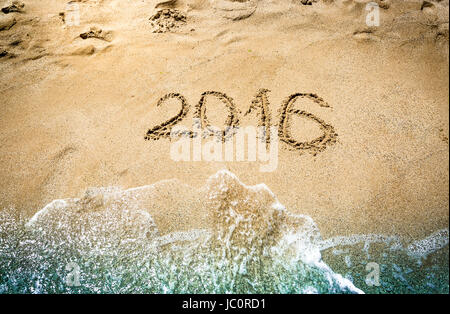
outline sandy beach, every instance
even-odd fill
[[[25,0],[11,12],[0,14],[0,208],[11,208],[30,217],[54,199],[82,198],[91,187],[117,187],[124,190],[157,183],[157,191],[143,207],[153,216],[161,234],[208,226],[207,211],[200,193],[208,178],[224,168],[248,185],[264,183],[289,212],[311,216],[324,238],[362,234],[396,235],[409,239],[421,239],[449,225],[449,48],[449,22],[448,1],[399,1],[379,0],[379,26],[367,26],[366,0],[295,1],[291,0],[170,0],[83,0],[68,2],[64,0]],[[311,95],[294,99],[290,104],[289,136],[299,145],[280,140],[277,167],[273,172],[260,172],[261,161],[173,161],[170,156],[171,139],[163,136],[147,140],[147,132],[175,116],[180,110],[180,98],[171,98],[157,106],[158,100],[170,93],[177,93],[185,99],[187,111],[177,124],[191,128],[201,96],[211,90],[232,99],[236,119],[240,126],[256,126],[263,121],[277,127],[283,126],[283,105],[295,93]],[[208,96],[205,106],[210,123],[220,127],[226,124],[229,111],[220,97]],[[256,109],[246,114],[255,99],[264,103],[266,111],[261,118]],[[73,8],[77,8],[80,22],[73,22]],[[0,0],[0,7],[5,8],[13,3],[9,0]],[[257,94],[264,88],[264,100]]]

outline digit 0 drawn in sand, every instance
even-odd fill
[[[171,98],[174,98],[179,100],[181,104],[181,109],[179,113],[173,117],[166,121],[148,130],[145,137],[146,140],[157,140],[164,137],[170,137],[171,130],[173,126],[182,120],[187,114],[189,110],[189,107],[185,98],[181,94],[177,93],[169,93],[164,96],[158,100],[157,106],[161,106],[165,101]]]
[[[289,96],[283,103],[280,109],[279,136],[281,140],[297,150],[306,150],[310,151],[315,155],[319,152],[324,150],[327,146],[336,142],[337,134],[335,131],[333,126],[326,123],[324,121],[313,114],[299,109],[293,109],[293,105],[298,98],[306,98],[311,100],[321,107],[329,108],[330,106],[321,98],[315,94],[309,93],[296,93]],[[314,121],[320,125],[320,129],[323,131],[323,135],[311,141],[301,142],[293,139],[290,133],[290,118],[292,114],[295,114]]]
[[[267,93],[271,91],[267,89],[260,89],[255,96],[250,107],[244,115],[248,115],[254,110],[261,110],[256,113],[260,119],[257,127],[263,127],[264,132],[263,135],[266,140],[266,143],[270,143],[270,132],[266,131],[270,129],[271,123],[271,115],[269,106],[270,104],[267,95]]]
[[[239,125],[238,113],[236,107],[232,98],[223,93],[215,91],[207,91],[202,93],[201,97],[196,107],[194,118],[199,119],[201,128],[206,129],[210,132],[208,133],[215,135],[223,141],[229,136],[232,136],[233,132],[229,132]],[[212,129],[206,115],[206,100],[208,96],[213,96],[219,99],[226,107],[228,109],[229,113],[225,122],[225,130],[219,131]]]

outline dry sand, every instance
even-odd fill
[[[97,186],[136,187],[174,178],[193,187],[201,187],[209,176],[226,167],[247,184],[265,183],[291,212],[310,215],[318,225],[324,237],[362,233],[385,233],[420,238],[449,225],[449,163],[448,146],[449,114],[448,1],[380,1],[380,27],[367,27],[365,6],[368,1],[346,0],[311,1],[269,0],[232,1],[184,0],[162,2],[153,0],[79,0],[80,26],[65,25],[67,0],[25,0],[20,12],[0,13],[0,208],[12,206],[31,215],[53,199],[82,196],[87,188]],[[167,93],[181,93],[191,108],[182,123],[190,125],[196,104],[204,91],[219,91],[233,98],[243,125],[257,125],[259,118],[254,114],[243,116],[260,88],[267,88],[272,123],[279,123],[278,111],[286,97],[295,93],[315,93],[330,105],[329,109],[307,100],[297,101],[294,107],[310,112],[332,126],[337,134],[336,141],[321,151],[295,149],[281,142],[278,169],[270,173],[259,172],[259,162],[174,162],[169,155],[170,139],[144,140],[148,130],[173,116],[180,109],[177,103],[156,107],[158,100]],[[188,186],[167,181],[159,185],[160,192],[148,205],[162,232],[202,226],[201,198]],[[312,140],[322,134],[316,123],[300,118],[291,118],[291,134],[300,141]],[[223,126],[225,108],[218,101],[208,103],[208,119]],[[164,17],[154,15],[161,9],[176,10]],[[11,5],[11,0],[0,0],[1,8]]]

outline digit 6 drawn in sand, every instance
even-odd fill
[[[299,98],[307,98],[315,102],[321,107],[330,107],[324,100],[315,94],[307,93],[297,93],[290,96],[284,101],[280,111],[279,134],[279,138],[283,141],[296,149],[303,150],[312,150],[314,155],[325,149],[327,144],[331,144],[336,142],[337,133],[335,132],[334,127],[326,123],[315,115],[302,110],[292,108],[295,101]],[[318,123],[324,134],[321,136],[309,142],[300,142],[292,138],[289,128],[290,128],[290,118],[292,114],[295,114],[312,120]]]
[[[146,140],[151,140],[149,139],[157,140],[162,137],[170,137],[170,133],[173,126],[182,120],[187,114],[189,110],[189,107],[186,100],[183,96],[178,93],[169,93],[158,100],[157,106],[159,106],[169,98],[174,98],[178,99],[181,103],[181,109],[179,113],[173,117],[159,125],[158,125],[153,128],[148,130],[145,137]]]

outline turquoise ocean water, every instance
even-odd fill
[[[212,227],[161,235],[151,215],[139,207],[139,199],[146,194],[154,193],[152,186],[127,190],[113,189],[98,189],[90,195],[91,200],[102,199],[102,210],[90,210],[81,199],[55,200],[32,217],[22,217],[13,208],[0,211],[0,293],[449,293],[448,250],[449,229],[441,229],[418,241],[407,241],[396,236],[367,234],[323,239],[313,220],[307,216],[290,214],[265,185],[247,187],[230,172],[221,171],[208,180],[206,200],[211,211]]]

